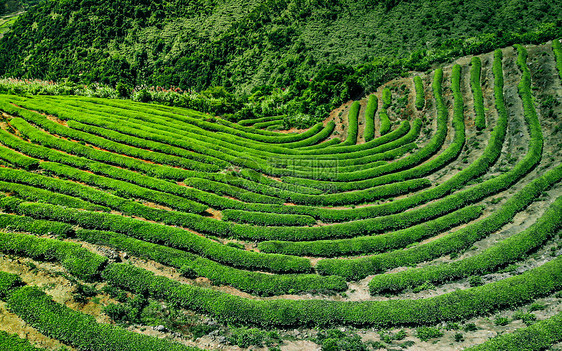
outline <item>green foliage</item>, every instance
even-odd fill
[[[97,323],[94,317],[73,310],[52,300],[48,295],[34,287],[26,286],[11,293],[8,302],[9,309],[32,326],[46,335],[83,350],[101,351],[110,350],[147,350],[153,351],[160,350],[196,350],[196,349],[162,339],[151,337],[128,331],[119,327]]]
[[[383,107],[379,112],[380,126],[380,134],[383,135],[387,134],[390,130],[391,126],[391,124],[386,108]]]
[[[182,195],[192,193],[188,190],[181,192],[182,187],[175,187],[169,183],[143,176],[117,168],[91,162],[89,166],[105,176],[98,175],[55,162],[41,162],[41,169],[51,174],[81,182],[97,187],[111,191],[120,197],[129,198],[137,198],[142,199],[173,208],[180,211],[189,212],[194,209],[199,209],[202,207],[191,201],[176,195]],[[133,210],[136,206],[131,202],[124,202],[123,200],[122,204],[127,204],[127,207],[119,205],[121,211],[127,209],[126,212]],[[105,196],[98,193],[98,195],[89,199],[112,199],[112,196]],[[142,212],[144,216],[151,212],[156,213],[161,212],[144,208]],[[142,187],[123,180],[132,180],[136,179],[138,183],[146,187]],[[151,190],[151,188],[155,189],[169,190],[166,192],[155,190]],[[118,202],[112,202],[114,207]],[[169,188],[173,188],[170,192]]]
[[[24,10],[39,3],[39,0],[0,0],[0,15],[4,15]]]
[[[32,170],[37,168],[39,164],[38,160],[21,154],[0,145],[0,159],[4,160],[18,167],[28,170]]]
[[[530,183],[520,192],[514,196],[502,207],[489,217],[459,230],[449,237],[440,238],[430,243],[402,251],[393,252],[370,257],[336,262],[332,260],[321,260],[317,265],[318,270],[327,274],[335,274],[354,279],[385,270],[392,267],[403,266],[413,263],[426,261],[434,257],[439,257],[446,253],[458,251],[462,248],[467,248],[481,235],[486,235],[493,232],[511,220],[515,214],[531,202],[553,183],[557,182],[562,176],[562,166],[548,172],[543,176]],[[381,280],[396,276],[391,274],[373,278],[370,283],[374,292],[378,291],[379,286],[385,288],[395,286],[389,282],[381,284]],[[461,241],[451,240],[452,236],[463,240]],[[505,181],[495,177],[494,181]],[[423,278],[422,282],[428,280]]]
[[[509,324],[509,319],[505,317],[499,317],[494,320],[494,324],[498,326],[507,326],[505,325]]]
[[[481,74],[481,61],[479,57],[473,57],[471,61],[471,69],[470,76],[471,88],[473,93],[475,114],[476,114],[475,121],[476,128],[479,130],[485,129],[486,124],[483,101],[483,97],[480,80]]]
[[[536,323],[529,327],[518,329],[511,333],[503,334],[489,340],[482,344],[466,349],[473,351],[484,351],[515,350],[519,349],[532,350],[542,350],[547,349],[554,344],[562,340],[562,312],[548,319]]]
[[[438,328],[428,327],[423,326],[425,327],[420,327],[416,329],[416,335],[420,340],[424,341],[428,341],[432,339],[438,338],[444,335]]]
[[[101,271],[107,262],[107,258],[90,252],[86,249],[82,248],[79,244],[51,239],[40,238],[24,234],[10,233],[9,234],[0,232],[0,251],[6,253],[10,253],[32,258],[38,260],[57,261],[70,271],[70,273],[82,279],[89,280],[97,279]]]
[[[485,218],[423,243],[417,243],[482,215],[484,199],[510,188],[539,165],[544,142],[531,91],[531,77],[524,48],[517,45],[521,82],[518,86],[530,139],[518,163],[486,180],[481,179],[499,157],[505,135],[507,114],[504,104],[501,50],[494,54],[495,97],[498,118],[485,150],[473,164],[433,186],[425,177],[458,158],[465,144],[464,105],[461,90],[462,66],[452,66],[450,95],[441,70],[436,70],[432,86],[437,112],[435,133],[419,150],[413,142],[420,134],[422,120],[403,123],[394,131],[360,145],[350,139],[342,143],[325,141],[334,131],[335,123],[319,124],[303,133],[279,134],[244,126],[227,120],[175,107],[137,104],[128,101],[38,97],[34,98],[0,97],[0,108],[20,117],[7,118],[19,132],[0,130],[0,139],[6,147],[49,162],[38,162],[39,173],[0,167],[0,190],[10,195],[0,195],[1,211],[28,216],[0,215],[0,223],[9,228],[48,234],[51,226],[56,233],[122,251],[172,267],[186,278],[208,277],[212,284],[224,285],[260,296],[306,293],[330,293],[347,290],[345,279],[362,279],[371,274],[370,293],[395,292],[410,288],[418,292],[445,281],[469,277],[471,287],[424,299],[387,299],[380,301],[348,301],[344,299],[303,299],[247,298],[163,277],[132,265],[106,264],[107,259],[97,255],[85,257],[68,242],[18,234],[0,234],[0,250],[37,258],[58,260],[74,274],[85,279],[100,278],[120,291],[112,291],[122,302],[105,309],[116,321],[138,324],[168,323],[161,301],[174,310],[187,309],[243,328],[233,330],[232,343],[242,346],[275,344],[278,336],[248,327],[330,327],[345,325],[364,327],[426,326],[418,330],[418,337],[429,340],[442,332],[428,325],[465,320],[529,304],[562,288],[560,257],[521,274],[483,286],[480,276],[498,270],[540,247],[557,233],[560,226],[558,198],[534,225],[466,259],[388,274],[378,274],[397,267],[409,267],[450,254],[458,255],[502,227],[562,178],[562,166],[545,165],[534,178],[503,199]],[[66,330],[82,326],[83,318],[75,314],[64,325],[51,321],[54,309],[30,295],[30,306],[23,306],[24,296],[16,304],[24,316],[37,304],[44,304],[24,319],[49,336],[63,339],[80,349],[101,347]],[[320,336],[323,349],[361,349],[380,346],[363,343],[357,335],[328,330]],[[317,178],[308,160],[329,161],[325,169],[342,171]],[[359,204],[397,195],[407,195],[378,204],[340,209],[322,208],[318,206]],[[315,261],[295,255],[327,256],[358,255],[377,252],[375,256]],[[230,91],[216,87],[202,92],[211,99],[229,99]],[[179,211],[160,210],[137,200],[154,199]],[[275,89],[264,86],[252,93],[251,101],[259,101]],[[88,285],[77,285],[76,294],[84,298],[98,293]],[[405,337],[405,332],[380,334],[386,344]],[[9,279],[0,292],[12,299],[17,293]],[[104,327],[91,331],[110,339],[120,333]],[[283,30],[270,37],[272,46],[283,45]],[[332,67],[325,79],[340,79],[342,70]],[[529,325],[535,321],[533,315],[521,313],[515,315]],[[61,120],[46,118],[32,110],[56,114]],[[453,102],[452,131],[448,126],[451,97]],[[136,340],[145,350],[152,341]],[[66,195],[69,206],[58,206],[62,198]],[[116,209],[120,214],[90,211]],[[474,323],[465,325],[465,331],[475,330]],[[128,82],[118,80],[124,92]],[[541,309],[542,305],[532,305],[527,310]],[[185,331],[192,324],[183,319]],[[463,335],[457,332],[456,341],[462,341]],[[125,290],[136,296],[128,300]],[[412,346],[408,341],[397,346]],[[17,196],[37,202],[25,202]]]
[[[161,210],[149,208],[136,202],[125,200],[109,193],[97,190],[87,186],[73,182],[62,180],[41,175],[12,169],[0,169],[0,180],[7,181],[13,189],[19,195],[18,188],[22,188],[22,194],[19,196],[27,199],[33,196],[46,202],[90,210],[100,210],[109,212],[107,207],[115,209],[127,214],[137,215],[149,219],[161,219],[161,217],[166,217],[169,213]],[[199,213],[203,212],[206,208],[205,206],[188,201],[183,200],[183,206],[180,206],[186,211],[193,210]],[[51,166],[57,169],[64,169],[64,166],[53,164],[46,165],[44,162],[41,166],[48,169]],[[125,183],[120,183],[125,185],[119,189],[123,192],[130,188],[137,189]],[[21,186],[13,183],[23,183],[31,186]],[[68,195],[64,196],[52,193],[51,191]],[[104,178],[102,184],[110,182]],[[101,206],[90,204],[87,201],[101,205]],[[35,188],[43,188],[49,191],[44,191]],[[88,178],[101,178],[101,177],[91,176]],[[78,173],[75,169],[73,173]],[[85,200],[75,199],[81,198]]]
[[[375,132],[374,117],[376,112],[378,108],[378,99],[376,95],[372,94],[369,97],[365,111],[365,119],[364,138],[366,143],[374,139]]]
[[[431,257],[437,257],[442,255],[446,252],[455,252],[460,250],[451,248],[451,238],[440,238],[434,242],[408,250],[365,258],[336,262],[328,260],[320,261],[317,265],[317,269],[328,274],[335,274],[348,276],[352,273],[354,278],[376,273],[381,269],[387,269],[394,266],[399,258],[401,265],[406,265],[427,260]],[[487,193],[497,191],[501,189],[507,189],[514,181],[524,175],[538,163],[541,156],[543,139],[536,113],[531,102],[524,99],[526,120],[529,125],[531,133],[530,150],[523,160],[508,172],[466,190],[460,191],[446,199],[448,204],[453,204],[451,199],[458,196],[458,200],[466,201],[473,196],[480,197]],[[473,239],[466,241],[466,234],[471,236],[476,234],[485,235],[484,232],[490,233],[498,229],[504,224],[517,212],[521,205],[530,203],[541,192],[540,188],[545,189],[553,182],[557,182],[561,175],[561,169],[555,169],[532,182],[503,206],[501,211],[497,211],[491,216],[484,220],[474,224],[455,233],[464,237],[462,247],[466,248]],[[481,167],[482,163],[476,162],[471,165],[471,172],[477,171],[477,167]],[[373,279],[370,283],[374,285],[377,279]],[[484,158],[482,162],[490,162]],[[446,245],[450,249],[443,250]],[[419,254],[418,258],[413,258]]]
[[[385,87],[382,92],[382,96],[383,106],[381,106],[385,109],[389,108],[392,104],[392,93],[390,89],[391,88]]]
[[[183,251],[130,238],[122,234],[79,229],[75,234],[79,239],[95,244],[110,246],[120,250],[124,250],[136,256],[154,260],[160,263],[174,267],[186,272],[189,278],[195,278],[199,276],[207,277],[214,285],[229,285],[241,290],[257,295],[266,296],[306,292],[312,293],[317,292],[327,293],[331,291],[343,291],[348,287],[341,277],[320,276],[311,274],[284,274],[280,275],[246,271],[222,265],[208,259],[187,253]]]
[[[187,186],[198,189],[205,192],[214,193],[223,196],[231,196],[241,201],[251,203],[281,204],[283,204],[283,200],[278,198],[260,194],[236,187],[207,179],[195,178],[188,178],[183,181]]]
[[[520,311],[516,311],[518,312],[515,312],[512,318],[514,321],[519,320],[523,321],[526,325],[530,325],[534,323],[535,322],[537,318],[536,315],[535,315],[531,313],[527,313]]]
[[[302,174],[306,177],[315,177],[319,175],[314,172],[316,168],[302,172],[284,168],[271,166],[272,157],[283,159],[292,158],[305,159],[326,159],[328,155],[311,156],[319,152],[312,150],[306,150],[305,155],[293,156],[285,155],[289,150],[291,154],[297,154],[301,152],[287,149],[316,143],[326,138],[334,128],[334,122],[329,123],[324,129],[320,124],[304,133],[287,135],[270,140],[278,143],[294,140],[283,144],[284,148],[279,148],[241,140],[236,137],[225,137],[225,141],[217,140],[215,133],[201,130],[192,126],[185,128],[190,124],[183,124],[182,128],[191,129],[205,134],[205,147],[200,140],[201,136],[197,135],[195,140],[192,132],[186,132],[178,131],[177,123],[170,123],[168,119],[152,117],[147,113],[142,113],[143,119],[138,121],[141,125],[125,122],[119,118],[108,124],[101,121],[92,114],[87,117],[82,114],[64,114],[88,124],[96,124],[128,134],[133,133],[141,137],[168,143],[197,152],[186,154],[194,156],[202,152],[206,154],[198,157],[208,163],[220,163],[226,167],[227,161],[239,166],[249,167],[273,175]],[[381,138],[367,144],[362,144],[352,148],[362,150],[357,153],[340,154],[349,151],[350,147],[343,147],[336,151],[338,159],[345,159],[342,165],[349,164],[349,169],[357,169],[362,165],[353,163],[346,158],[354,158],[364,154],[371,157],[363,158],[361,164],[383,159],[392,159],[411,149],[414,144],[410,144],[395,151],[389,151],[415,139],[418,128],[415,128],[402,138],[392,143],[387,142],[405,134],[409,129],[407,124],[403,124],[397,131],[387,138]],[[84,124],[69,121],[73,128],[79,128],[91,132],[104,135],[101,128],[84,127]],[[230,133],[239,132],[231,128],[220,128],[216,130]],[[130,144],[130,138],[120,135],[119,139]],[[201,127],[216,129],[217,125],[213,124],[206,124]],[[164,127],[168,136],[162,139],[161,132]],[[124,117],[141,115],[121,112]],[[200,120],[192,118],[184,122],[196,122],[201,124]],[[190,139],[178,138],[177,133],[183,134]],[[109,138],[115,138],[117,133],[110,133]],[[31,106],[29,101],[19,102],[16,103],[25,104]],[[139,132],[139,129],[150,131],[148,134]],[[59,109],[57,112],[61,117],[64,112]],[[233,146],[232,144],[242,144],[246,147]],[[380,146],[372,150],[365,150],[375,146]],[[96,107],[103,111],[106,107]],[[108,120],[104,113],[103,121]],[[149,124],[144,116],[151,120]],[[125,105],[130,110],[131,105]],[[258,137],[254,133],[251,137]],[[268,155],[270,159],[263,159]],[[122,125],[131,125],[125,128]],[[381,154],[384,150],[389,152]],[[301,138],[308,135],[306,139]],[[255,148],[261,151],[256,152]]]
[[[301,258],[278,255],[268,255],[260,253],[241,250],[227,246],[182,229],[125,217],[113,214],[82,211],[47,204],[33,203],[21,203],[17,205],[10,202],[0,201],[0,207],[5,208],[9,206],[20,214],[24,214],[39,219],[47,219],[77,224],[86,229],[108,230],[123,233],[147,241],[158,243],[164,243],[169,246],[187,250],[222,263],[237,267],[287,273],[291,272],[298,273],[311,272],[311,265],[309,261]],[[201,217],[192,217],[201,220],[200,225],[208,225],[212,223],[221,224],[225,228],[230,225],[218,221],[210,222]],[[214,228],[219,232],[219,228]]]
[[[546,296],[562,287],[562,277],[559,273],[562,263],[562,258],[557,258],[543,265],[516,276],[482,286],[453,292],[430,298],[414,300],[398,300],[353,302],[314,300],[262,300],[247,299],[217,291],[180,283],[130,265],[112,264],[102,273],[104,280],[111,284],[139,294],[146,294],[156,299],[161,299],[185,308],[209,314],[221,320],[239,324],[283,327],[308,326],[348,325],[385,327],[408,324],[432,324],[443,321],[466,319],[500,309],[526,304],[541,296]]]
[[[120,140],[114,142],[111,132],[101,132],[101,136],[96,135],[99,130],[92,127],[93,133],[88,133],[71,128],[67,128],[57,123],[50,120],[38,113],[21,108],[12,106],[6,102],[2,102],[0,105],[3,110],[8,112],[14,116],[20,116],[27,121],[43,128],[53,134],[90,144],[99,148],[121,154],[150,161],[155,163],[177,167],[205,171],[217,171],[219,168],[192,160],[185,152],[180,155],[188,157],[184,158],[176,156],[145,149],[155,149],[154,143],[128,138],[126,143],[121,143]],[[48,112],[55,115],[60,115],[61,118],[67,116],[55,106],[46,101],[41,101],[37,99],[17,102],[23,106],[31,106],[31,108]],[[128,146],[132,142],[141,148]],[[71,121],[69,127],[75,126]],[[169,152],[170,148],[164,150]]]
[[[357,351],[366,351],[370,349],[367,343],[363,343],[359,335],[353,333],[349,334],[343,332],[337,329],[328,329],[330,330],[320,331],[318,334],[315,341],[320,345],[322,351],[344,351],[348,350]]]
[[[231,344],[236,345],[242,348],[247,348],[252,346],[263,347],[265,343],[268,347],[281,342],[280,336],[274,331],[269,332],[255,328],[239,327],[241,328],[231,328],[230,331],[231,335],[226,338]]]
[[[343,143],[339,144],[339,146],[353,145],[357,143],[358,123],[358,119],[361,106],[358,100],[352,103],[352,104],[348,112],[348,116],[347,137]]]
[[[479,286],[483,284],[483,282],[481,276],[471,276],[469,279],[469,285],[472,286]]]
[[[172,191],[178,194],[192,196],[196,196],[200,199],[199,195],[195,194],[192,189],[173,185],[142,176],[136,173],[129,173],[122,169],[115,169],[112,173],[107,172],[107,167],[102,168],[94,167],[92,162],[86,163],[90,169],[99,172],[104,172],[110,175],[116,175],[119,177],[124,177],[128,180],[142,184],[147,184],[153,187],[157,186],[161,190],[163,186],[167,190],[172,189]],[[207,225],[193,227],[197,222],[187,221],[187,217],[175,214],[172,219],[169,215],[165,215],[162,211],[152,209],[151,212],[157,212],[156,217],[152,216],[148,217],[162,219],[169,224],[178,224],[190,226],[199,230],[208,231],[211,227]],[[406,183],[404,188],[399,187],[385,186],[380,189],[385,191],[389,190],[396,194],[396,191],[401,192],[412,189],[410,184]],[[112,184],[109,180],[103,180],[99,177],[84,173],[83,172],[81,178],[84,178],[91,182],[93,178],[99,179],[96,185]],[[247,231],[247,228],[239,227],[235,227],[238,235],[248,235],[252,234],[252,238],[256,238],[255,234]],[[215,197],[213,203],[215,206],[219,200],[221,202],[233,203],[231,200],[217,197]],[[217,231],[213,230],[213,233],[220,233],[224,236],[230,229],[225,230],[225,226],[219,226],[220,230]],[[382,193],[369,191],[366,191],[361,194],[368,194],[369,196],[380,197]],[[427,181],[417,181],[411,183],[416,187],[423,186],[427,186]],[[354,202],[364,201],[361,197],[357,197],[355,193],[348,194],[350,199],[355,198]],[[74,164],[82,161],[77,158],[72,158],[69,163]],[[39,151],[50,153],[50,150],[42,149]],[[60,170],[52,168],[50,169],[60,173]],[[65,175],[69,174],[70,170],[65,170]],[[204,199],[213,199],[206,195]],[[146,217],[148,209],[142,215]],[[73,178],[78,173],[73,171]],[[384,196],[392,195],[392,193],[388,193]],[[333,199],[339,199],[335,196],[332,196]],[[46,167],[50,164],[45,163]],[[204,223],[209,222],[206,219]]]
[[[109,211],[106,207],[95,205],[88,202],[65,195],[59,194],[53,192],[24,185],[0,181],[0,190],[6,192],[10,192],[13,196],[30,201],[44,202],[63,206],[67,206],[71,208],[77,208],[95,211]]]
[[[560,36],[558,15],[562,9],[556,2],[541,0],[524,7],[519,2],[498,4],[457,2],[449,0],[432,1],[336,2],[248,2],[245,7],[231,1],[219,4],[202,1],[167,0],[158,4],[104,1],[93,4],[72,0],[63,2],[43,2],[20,17],[0,43],[0,74],[15,77],[61,80],[67,78],[70,83],[88,84],[98,82],[118,87],[115,95],[126,93],[135,85],[131,95],[138,101],[156,101],[217,113],[232,113],[236,119],[270,116],[273,108],[279,106],[282,114],[308,116],[308,124],[324,119],[332,109],[366,91],[371,91],[389,79],[409,70],[426,70],[434,63],[440,63],[459,56],[485,52],[517,42],[539,42]],[[242,99],[232,98],[233,92],[246,94]],[[405,19],[403,13],[413,14]]]
[[[88,298],[92,298],[96,296],[99,292],[95,287],[95,286],[88,284],[82,284],[79,282],[73,282],[76,284],[76,288],[73,293],[73,300],[80,303],[84,303],[84,304],[88,302]]]
[[[403,180],[422,176],[430,173],[448,163],[459,154],[463,146],[465,137],[464,126],[462,111],[462,100],[455,99],[457,107],[454,120],[455,137],[451,146],[437,157],[429,162],[422,163],[429,158],[440,149],[447,135],[447,127],[448,113],[442,97],[442,84],[443,74],[441,69],[435,71],[433,87],[438,108],[437,125],[438,130],[429,142],[425,146],[414,153],[383,166],[372,169],[365,169],[348,173],[338,173],[333,182],[327,182],[321,185],[326,186],[328,184],[339,191],[347,190],[362,189],[366,187],[373,186],[373,182],[383,182],[383,184],[393,181]],[[318,182],[315,180],[310,182],[301,182],[298,184],[303,185],[316,182],[318,187]],[[399,172],[405,169],[410,169],[405,172]]]
[[[25,135],[33,141],[47,147],[59,150],[90,159],[132,169],[133,170],[141,171],[152,176],[165,179],[171,179],[182,180],[187,177],[187,173],[182,169],[166,166],[146,163],[132,158],[110,153],[85,146],[63,139],[54,137],[35,128],[22,119],[18,118],[14,118],[11,122],[21,133]]]
[[[429,290],[434,290],[435,288],[435,286],[430,282],[426,282],[416,287],[412,290],[414,293],[418,293],[422,291]]]
[[[0,272],[0,298],[4,299],[12,290],[18,287],[24,285],[21,279],[18,275],[1,271]]]
[[[423,109],[425,105],[425,98],[423,82],[419,76],[415,76],[414,79],[415,88],[416,96],[415,105],[418,110],[423,110]]]
[[[534,303],[529,306],[529,311],[531,312],[536,311],[540,311],[546,309],[546,306],[540,303]]]
[[[126,303],[113,304],[109,304],[103,308],[103,312],[109,316],[113,320],[119,323],[132,324],[143,324],[142,315],[143,309],[148,305],[148,300],[140,295],[138,295],[131,298],[127,298]]]
[[[316,224],[316,220],[310,216],[286,214],[271,214],[255,212],[251,212],[238,210],[231,210],[227,209],[222,211],[222,220],[227,221],[231,221],[239,223],[248,223],[263,226],[310,226]]]
[[[560,78],[562,81],[562,45],[561,45],[559,40],[558,39],[554,39],[552,45],[556,61],[556,66],[558,71],[559,71]]]
[[[290,255],[332,257],[364,254],[376,252],[382,252],[405,247],[411,244],[429,237],[453,227],[470,221],[477,218],[481,215],[483,208],[479,206],[469,206],[435,219],[407,228],[395,231],[385,234],[369,236],[363,236],[347,239],[340,239],[320,240],[308,242],[295,242],[269,241],[261,242],[257,247],[263,252],[277,253]]]
[[[64,223],[42,220],[36,220],[29,217],[20,216],[4,214],[0,214],[0,228],[6,229],[7,231],[28,232],[40,235],[54,235],[60,237],[68,237],[74,235],[74,230],[71,225]]]
[[[370,283],[371,291],[376,292],[400,291],[424,282],[440,283],[476,274],[481,274],[495,271],[504,266],[519,259],[525,254],[533,251],[543,245],[546,240],[555,236],[561,224],[560,217],[562,206],[562,197],[559,197],[539,219],[531,227],[500,242],[481,253],[455,262],[405,271],[399,273],[386,275],[374,278]],[[469,281],[471,286],[476,286],[482,283],[480,276],[472,276]]]
[[[449,322],[448,322],[445,327],[446,330],[460,330],[460,326],[459,323]]]
[[[253,119],[247,119],[239,121],[238,124],[242,125],[243,126],[252,126],[256,127],[256,124],[259,123],[269,122],[282,120],[285,116],[271,116],[269,117],[265,117]]]
[[[127,301],[128,301],[128,299],[127,292],[119,288],[111,286],[112,285],[105,285],[101,290],[112,298],[117,300],[118,301],[123,303]]]
[[[0,349],[14,351],[36,351],[45,350],[42,348],[38,348],[33,346],[28,340],[19,338],[17,334],[9,334],[3,331],[0,331]]]
[[[382,92],[382,98],[383,104],[382,108],[379,112],[380,124],[380,135],[384,135],[390,131],[391,125],[389,117],[388,118],[387,108],[391,106],[392,102],[392,97],[391,90],[387,87],[385,87]]]
[[[382,331],[379,332],[382,341],[386,343],[391,343],[396,340],[401,340],[405,339],[407,335],[405,331],[402,328],[401,330],[395,333]]]
[[[253,126],[254,128],[267,129],[269,130],[269,127],[274,127],[280,125],[280,122],[276,120],[271,121],[256,123]]]

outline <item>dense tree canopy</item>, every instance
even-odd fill
[[[562,2],[549,0],[500,2],[487,0],[466,1],[454,0],[360,0],[266,0],[171,0],[159,1],[137,0],[45,0],[20,17],[11,30],[0,42],[0,75],[57,80],[67,78],[74,82],[86,83],[99,82],[112,85],[122,84],[131,87],[142,85],[172,86],[200,91],[212,86],[223,86],[240,96],[273,88],[286,89],[282,103],[296,100],[289,106],[291,111],[323,116],[334,106],[359,94],[404,69],[426,69],[428,62],[466,53],[472,49],[483,52],[511,41],[502,39],[537,30],[547,36],[559,32],[562,25]],[[408,59],[409,67],[392,63],[398,59]],[[444,49],[450,53],[439,56]]]

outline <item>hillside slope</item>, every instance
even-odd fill
[[[300,133],[278,133],[262,129],[264,121],[235,123],[187,109],[115,99],[90,98],[81,96],[0,95],[0,350],[19,350],[5,345],[28,342],[50,351],[61,351],[62,344],[79,350],[110,351],[238,350],[378,350],[491,350],[555,350],[562,341],[562,163],[561,113],[562,79],[562,44],[558,39],[544,44],[508,47],[480,55],[463,57],[429,72],[391,80],[367,97],[347,104],[337,116]]]

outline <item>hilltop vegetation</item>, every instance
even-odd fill
[[[0,16],[13,13],[27,9],[31,6],[38,4],[40,0],[0,0]]]
[[[207,94],[224,100],[210,112],[235,114],[234,119],[268,116],[273,114],[308,115],[319,121],[340,104],[361,94],[408,70],[426,70],[434,63],[469,54],[481,53],[517,42],[540,42],[560,36],[562,25],[562,3],[550,0],[500,2],[496,1],[420,0],[360,0],[295,1],[217,0],[118,1],[48,0],[21,16],[10,32],[0,41],[0,75],[51,80],[67,79],[82,84],[97,82],[119,87],[121,93],[128,96],[136,86],[178,87],[184,90],[201,91],[213,86],[223,86],[227,88]]]

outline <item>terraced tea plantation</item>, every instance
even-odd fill
[[[0,350],[70,349],[81,350],[179,350],[197,349],[344,350],[404,349],[419,350],[537,350],[562,346],[562,244],[560,237],[562,209],[562,51],[559,40],[536,46],[514,46],[476,57],[463,58],[442,68],[391,81],[374,94],[336,109],[328,120],[305,131],[280,131],[283,115],[235,123],[186,109],[127,101],[61,96],[0,96],[0,210],[0,331]]]

